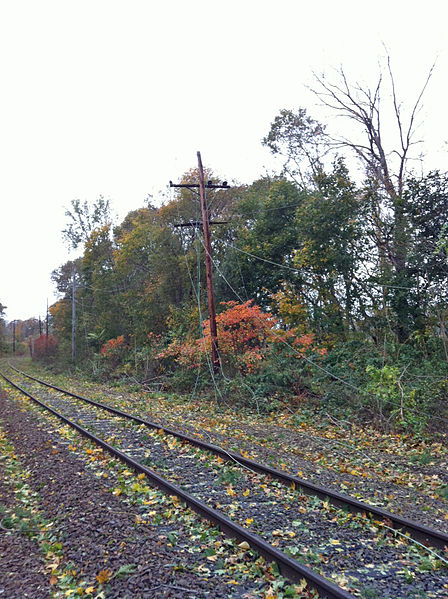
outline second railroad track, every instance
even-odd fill
[[[11,367],[16,374],[2,377],[27,396],[90,438],[138,472],[144,473],[154,484],[179,498],[226,533],[248,543],[255,550],[269,560],[277,563],[282,574],[293,581],[304,579],[324,597],[341,599],[355,596],[418,597],[446,597],[448,578],[443,552],[448,545],[448,535],[291,475],[211,444],[48,383]],[[36,396],[30,385],[23,383],[25,377],[51,390]],[[435,568],[423,568],[421,553],[427,551]]]

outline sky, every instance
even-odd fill
[[[157,0],[0,0],[0,303],[7,306],[6,320],[43,316],[56,297],[50,273],[73,256],[63,242],[61,232],[67,221],[65,213],[74,198],[93,202],[101,195],[110,200],[119,221],[131,210],[141,207],[150,193],[158,206],[166,193],[169,180],[178,181],[184,172],[197,165],[196,152],[201,151],[203,163],[228,182],[248,183],[279,167],[261,141],[280,109],[305,107],[310,115],[336,128],[335,117],[319,105],[309,89],[315,72],[331,79],[341,64],[351,80],[373,87],[378,79],[379,65],[388,50],[399,94],[405,108],[414,102],[433,63],[437,62],[418,117],[425,169],[446,169],[448,133],[446,102],[448,63],[448,39],[446,31],[448,12],[445,1],[378,0],[374,3],[345,0],[316,0],[307,3],[296,0]]]

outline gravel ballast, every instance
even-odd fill
[[[269,587],[269,580],[260,576],[259,580],[242,582],[234,580],[231,573],[214,574],[214,564],[206,559],[207,542],[192,541],[191,532],[180,522],[160,520],[157,524],[135,524],[140,510],[111,493],[112,473],[108,479],[98,478],[86,465],[86,461],[68,448],[67,442],[54,431],[47,432],[34,414],[0,393],[0,412],[1,424],[25,468],[29,471],[28,484],[39,493],[41,506],[47,520],[52,523],[52,535],[61,541],[64,560],[76,573],[85,592],[87,586],[104,589],[106,598],[173,597],[248,597],[261,596],[260,589]],[[0,568],[3,573],[0,590],[5,597],[46,597],[55,592],[50,585],[51,572],[46,572],[36,543],[17,533],[5,533]],[[7,486],[3,483],[3,503],[12,502]],[[125,566],[125,576],[113,576]],[[219,534],[214,541],[219,544],[225,542]],[[238,563],[240,557],[236,554],[233,562]],[[102,578],[106,578],[100,587]]]
[[[318,505],[303,505],[301,498],[287,497],[279,484],[270,491],[264,480],[253,481],[233,471],[217,468],[207,461],[201,464],[191,453],[186,453],[183,445],[178,447],[159,433],[149,433],[140,427],[121,425],[117,419],[110,419],[110,415],[102,422],[101,411],[72,400],[63,399],[47,391],[41,391],[40,396],[46,401],[56,402],[56,409],[67,406],[71,418],[81,418],[108,437],[114,432],[114,438],[126,452],[130,446],[143,457],[145,450],[150,449],[148,456],[149,465],[163,471],[164,476],[171,478],[184,477],[188,472],[189,490],[206,489],[213,506],[223,510],[243,524],[245,520],[262,536],[267,536],[280,548],[296,551],[305,558],[306,564],[317,560],[317,567],[328,576],[344,572],[344,576],[338,575],[334,582],[343,582],[364,595],[364,591],[387,593],[388,597],[401,597],[402,591],[409,596],[413,590],[417,592],[414,596],[444,597],[447,580],[444,572],[431,572],[431,568],[420,568],[419,559],[400,545],[395,548],[392,539],[378,539],[378,531],[370,531],[367,523],[343,521],[344,517],[333,512],[326,513]],[[379,565],[380,569],[374,569],[374,564]]]

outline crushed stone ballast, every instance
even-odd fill
[[[219,527],[221,531],[230,536],[246,542],[255,550],[269,561],[277,563],[281,574],[292,581],[298,582],[303,579],[323,597],[330,599],[352,599],[354,595],[337,586],[330,581],[290,557],[265,541],[260,537],[250,532],[224,515],[151,470],[125,453],[90,432],[40,400],[12,381],[2,373],[0,373],[3,379],[34,402],[67,424],[139,473],[145,474],[156,486],[171,495],[175,495],[197,513]]]
[[[197,447],[211,452],[225,460],[239,463],[249,469],[274,478],[288,485],[294,485],[300,488],[302,492],[329,502],[336,507],[347,509],[355,513],[367,514],[386,523],[393,528],[409,535],[418,542],[443,550],[448,544],[448,534],[420,524],[411,520],[397,515],[378,507],[372,506],[349,496],[315,484],[298,477],[260,463],[233,452],[224,449],[216,445],[202,441],[198,439],[175,430],[128,413],[61,388],[34,377],[8,364],[16,372],[40,384],[109,412],[116,415],[155,430],[160,430],[179,439]]]

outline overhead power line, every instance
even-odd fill
[[[361,395],[372,397],[372,394],[345,380],[324,367],[318,364],[303,354],[298,351],[295,347],[285,340],[273,330],[272,333],[277,339],[301,358],[311,365],[331,378],[337,381]],[[225,276],[214,260],[213,263],[216,270],[240,302],[244,303],[244,301]],[[255,311],[252,311],[253,316],[264,326],[266,326],[263,320],[259,317]],[[448,419],[441,416],[433,415],[433,418],[443,421],[448,422]],[[420,415],[420,411],[407,407],[407,411]],[[389,401],[393,406],[402,407],[397,402]],[[205,245],[203,249],[207,252]]]

